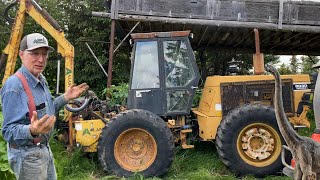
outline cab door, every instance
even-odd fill
[[[200,77],[195,58],[188,37],[176,37],[178,38],[163,39],[162,44],[162,55],[164,66],[164,90],[165,107],[166,115],[174,115],[189,114],[191,109],[193,98],[198,85],[198,82]]]
[[[131,78],[128,97],[128,109],[144,109],[153,112],[158,115],[163,114],[163,100],[161,100],[162,95],[161,92],[159,69],[159,61],[158,44],[157,40],[140,40],[135,42],[135,51],[132,64],[131,73]]]

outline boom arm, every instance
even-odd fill
[[[31,17],[56,40],[57,44],[57,52],[61,54],[64,59],[65,57],[65,90],[74,83],[74,48],[72,44],[66,39],[63,31],[56,21],[43,9],[33,0],[18,0],[14,2],[20,5],[19,6],[12,29],[9,42],[3,52],[0,63],[0,70],[2,70],[4,66],[7,57],[5,73],[2,84],[6,81],[8,77],[14,73],[14,71],[19,50],[19,46],[22,36],[26,18],[28,14]],[[70,112],[66,111],[66,119],[69,120],[69,126],[72,127],[71,114]],[[73,135],[72,131],[69,131],[69,142],[71,146],[73,143]]]

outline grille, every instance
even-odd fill
[[[258,103],[273,106],[274,90],[274,81],[252,81],[248,82],[225,83],[221,83],[221,88],[222,110],[223,116],[227,115],[228,112],[234,109],[239,106],[246,104],[253,103]],[[286,113],[293,113],[293,107],[292,98],[293,100],[292,79],[282,79],[282,93],[284,109]]]

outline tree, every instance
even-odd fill
[[[293,55],[291,59],[290,60],[290,70],[292,74],[297,74],[299,71],[299,65],[298,60],[296,56],[297,55]]]
[[[278,69],[279,73],[283,75],[286,74],[293,74],[293,72],[292,72],[290,67],[285,65],[284,63],[282,64],[281,65]]]
[[[5,7],[9,4],[4,2],[6,1],[0,1],[0,25],[1,23],[0,30],[0,38],[1,36],[0,46],[1,50],[4,49],[9,39],[11,31],[11,29],[7,24],[5,19],[3,15]]]
[[[314,68],[312,68],[313,65],[318,63],[319,62],[319,58],[315,56],[302,56],[301,59],[302,70],[301,71],[302,74],[310,74],[315,71]]]
[[[42,0],[39,4],[42,8],[46,9],[49,14],[53,17],[64,30],[66,38],[75,48],[75,83],[87,82],[94,91],[101,92],[106,87],[107,79],[84,43],[87,42],[91,47],[102,64],[105,70],[108,68],[108,58],[110,26],[110,20],[105,18],[98,18],[91,15],[91,11],[105,11],[105,0],[99,0],[94,1],[84,0],[78,1],[76,0]],[[123,82],[128,82],[130,67],[130,53],[127,49],[121,48],[115,55],[113,67],[113,84],[116,85]],[[46,69],[44,73],[45,74],[50,85],[50,90],[53,91],[55,90],[56,80],[57,65],[56,60],[60,58],[56,52],[49,55],[49,61]],[[54,39],[31,18],[28,17],[24,29],[24,35],[35,32],[39,32],[45,35],[48,39],[50,45],[57,47]],[[1,15],[0,17],[0,29],[1,37],[0,48],[3,49],[6,45],[10,36],[11,28],[5,21]],[[64,61],[61,61],[60,92],[64,92]],[[6,6],[2,0],[0,8],[1,13]],[[16,66],[18,69],[19,65]]]
[[[228,62],[232,61],[232,60],[240,62],[239,64],[240,72],[241,75],[250,74],[250,71],[253,67],[253,55],[251,54],[245,54],[235,53],[232,51],[225,51],[227,50],[216,52],[218,51],[208,50],[202,50],[202,51],[195,53],[198,60],[198,64],[201,72],[202,79],[204,79],[208,76],[213,75],[226,75],[226,71],[228,67]],[[279,62],[280,60],[279,61],[280,56],[266,54],[264,58],[265,63],[272,63],[274,64]]]

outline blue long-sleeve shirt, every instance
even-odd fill
[[[5,140],[9,143],[15,144],[21,146],[31,145],[34,138],[31,134],[29,129],[30,125],[29,111],[28,106],[28,97],[23,87],[22,83],[18,77],[12,74],[7,80],[3,86],[1,90],[2,109],[4,121],[2,127],[2,134]],[[37,110],[38,119],[40,119],[46,114],[50,115],[54,115],[67,103],[62,95],[54,99],[52,97],[49,90],[48,85],[46,80],[41,73],[38,79],[34,76],[22,65],[18,71],[22,73],[26,78],[32,92],[36,106],[38,106]],[[42,138],[48,139],[52,133],[52,129],[48,134],[42,135]]]

